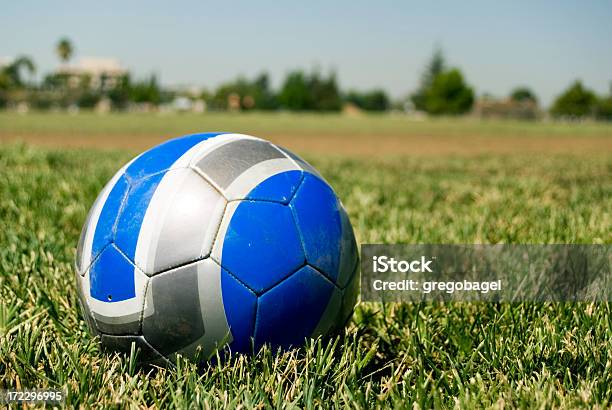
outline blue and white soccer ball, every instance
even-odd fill
[[[103,345],[118,350],[129,350],[133,341],[141,350],[143,360],[164,363],[174,360],[176,355],[207,357],[228,343],[232,351],[251,352],[264,344],[282,348],[303,344],[306,338],[330,333],[342,328],[350,318],[357,299],[359,286],[358,255],[354,234],[346,213],[332,189],[310,165],[285,149],[258,138],[241,134],[207,133],[186,136],[168,141],[138,156],[118,171],[98,196],[83,227],[76,258],[78,290],[84,315],[92,331],[99,336]]]

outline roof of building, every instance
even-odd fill
[[[75,64],[61,66],[58,70],[58,72],[74,74],[88,74],[94,76],[98,76],[103,74],[108,75],[121,75],[127,73],[127,69],[123,68],[118,60],[113,58],[91,57],[83,57]]]

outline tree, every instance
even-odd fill
[[[342,101],[336,79],[335,73],[331,72],[327,78],[321,76],[317,71],[311,74],[309,81],[309,87],[311,91],[314,104],[314,110],[321,111],[339,111],[342,107]]]
[[[556,99],[551,109],[551,114],[558,117],[583,117],[593,115],[597,102],[597,97],[593,92],[585,88],[579,80],[577,80],[565,91]]]
[[[337,84],[335,73],[331,73],[326,78],[316,71],[310,74],[298,70],[289,73],[286,78],[278,97],[278,100],[281,106],[289,110],[304,111],[314,110],[315,111],[337,111],[341,109],[342,105],[342,101]]]
[[[361,109],[369,111],[384,111],[388,109],[390,105],[389,98],[383,90],[374,90],[362,93],[355,91],[349,92],[345,98],[346,101],[355,105]]]
[[[56,46],[56,52],[59,58],[63,63],[67,63],[71,58],[74,52],[74,50],[71,41],[66,37],[59,40]]]
[[[605,96],[598,99],[595,110],[596,118],[604,120],[612,121],[612,83],[610,87],[610,92],[608,96]]]
[[[111,103],[114,108],[122,109],[126,108],[130,98],[131,89],[131,85],[130,78],[129,74],[125,74],[118,79],[116,86],[110,89],[107,93],[108,98],[110,99]]]
[[[90,108],[88,109],[94,108],[101,99],[102,98],[100,94],[93,91],[88,90],[84,90],[77,96],[76,103],[80,108]]]
[[[529,88],[525,87],[517,87],[511,92],[510,97],[511,100],[517,102],[531,102],[537,105],[537,98],[533,92]]]
[[[447,69],[444,57],[442,51],[438,48],[434,52],[421,77],[419,88],[411,97],[415,109],[427,112],[434,115],[448,114],[453,115],[461,114],[467,112],[472,106],[474,99],[474,94],[472,88],[465,83],[463,76],[459,69]]]
[[[279,95],[279,103],[286,109],[299,111],[306,110],[310,110],[314,109],[314,102],[309,87],[308,76],[301,71],[293,71],[287,75]]]
[[[416,110],[425,111],[426,109],[426,96],[435,79],[446,70],[445,58],[441,49],[435,49],[430,61],[426,66],[422,74],[419,87],[415,93],[411,95],[411,100]]]
[[[19,56],[9,64],[3,67],[0,72],[0,89],[20,88],[24,86],[25,82],[23,78],[23,72],[26,71],[31,75],[35,73],[36,69],[34,62],[29,56]]]
[[[150,103],[156,105],[160,103],[162,99],[162,93],[157,81],[156,75],[152,75],[147,79],[134,82],[130,87],[130,100],[137,103]]]
[[[456,69],[452,69],[445,72],[438,74],[425,94],[425,110],[429,113],[435,115],[456,115],[465,113],[471,109],[474,99],[473,89],[466,84],[460,70]]]
[[[604,97],[599,99],[596,106],[595,112],[596,118],[601,120],[612,121],[612,96],[607,96],[609,97]]]
[[[255,104],[255,108],[265,110],[270,110],[278,108],[278,100],[276,95],[270,86],[269,75],[266,73],[262,73],[252,82],[253,95]]]

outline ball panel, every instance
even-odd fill
[[[219,133],[204,133],[185,136],[167,141],[145,152],[136,158],[125,171],[126,176],[133,181],[147,177],[153,174],[161,172],[170,169],[180,159],[192,148],[198,144],[221,134]],[[191,156],[187,158],[184,158],[185,162],[183,166],[188,166]]]
[[[285,280],[272,288],[259,297],[255,328],[255,343],[257,347],[269,342],[273,347],[287,348],[293,345],[302,345],[306,337],[310,337],[317,326],[328,304],[334,288],[331,282],[310,266],[304,266]]]
[[[143,319],[142,331],[147,340],[156,350],[165,355],[171,354],[201,338],[205,331],[200,304],[200,296],[198,290],[198,264],[192,264],[154,276],[150,280],[150,284],[147,290],[147,300],[152,301],[153,306]]]
[[[239,139],[220,146],[194,164],[194,167],[215,183],[219,187],[223,189],[227,188],[238,176],[253,166],[261,162],[272,159],[285,158],[284,154],[267,142],[256,139]]]
[[[100,255],[92,265],[89,271],[90,281],[90,295],[97,300],[104,302],[114,303],[135,297],[134,267],[127,258],[124,257],[115,246],[111,245],[105,248]]]
[[[221,190],[216,183],[209,178],[202,172],[197,164],[202,162],[204,158],[222,146],[232,142],[243,139],[260,140],[258,138],[242,134],[229,133],[221,134],[212,139],[208,140],[206,144],[202,144],[191,158],[188,166],[193,169],[208,180],[212,185]]]
[[[242,201],[237,207],[231,219],[224,237],[221,265],[257,294],[262,292],[285,278],[305,263],[301,242],[289,208],[283,205],[271,202]]]
[[[230,186],[223,190],[223,195],[230,201],[247,199],[251,193],[268,180],[280,174],[296,171],[301,173],[302,171],[296,166],[294,162],[287,158],[273,159],[264,161],[256,164],[240,175],[232,182]],[[264,201],[270,199],[275,202],[284,203],[288,201],[283,199],[283,196],[292,196],[297,187],[288,186],[284,188],[279,192],[273,193],[268,190],[268,198],[263,198]]]
[[[104,316],[94,312],[94,317],[96,326],[99,332],[111,335],[139,335],[141,332],[141,313],[135,313],[119,317],[111,316]]]
[[[217,347],[221,347],[227,342],[231,342],[231,335],[225,313],[224,309],[221,282],[221,273],[222,267],[209,257],[197,263],[198,269],[198,291],[200,298],[200,307],[205,329],[204,335],[201,339],[190,346],[181,350],[184,355],[192,357],[194,350],[198,346],[203,346],[205,357],[214,353]]]
[[[161,345],[166,346],[166,357],[174,361],[176,353],[191,358],[198,356],[205,358],[213,354],[217,348],[232,340],[225,314],[221,291],[221,267],[211,259],[207,258],[201,261],[172,270],[156,276],[152,280],[171,274],[179,281],[183,272],[192,277],[194,271],[197,272],[197,284],[193,286],[199,300],[194,301],[193,297],[189,297],[190,302],[181,300],[183,295],[173,295],[184,306],[180,309],[191,310],[193,315],[197,316],[198,312],[203,326],[203,330],[199,337],[194,339],[198,332],[193,332],[193,336],[185,339],[174,345],[166,339],[168,332],[170,338],[176,337],[171,328],[167,329],[163,323],[156,323],[156,317],[162,315],[159,319],[163,321],[167,320],[168,313],[162,312],[171,308],[162,306],[169,302],[155,297],[152,286],[148,288],[143,321],[143,333],[153,346]],[[179,312],[177,322],[191,320],[189,312],[182,314],[175,309],[175,314]],[[162,314],[158,309],[161,305]]]
[[[207,182],[190,168],[183,168],[166,172],[155,191],[145,213],[138,237],[135,258],[136,265],[150,275],[193,261],[207,257],[210,253],[226,204],[225,199]]]
[[[305,173],[304,178],[301,185],[290,203],[304,246],[307,261],[333,280],[337,279],[339,271],[342,234],[341,207],[332,189],[324,181],[309,173]]]
[[[262,182],[249,192],[245,199],[251,200],[270,201],[279,202],[286,205],[289,202],[300,185],[303,177],[303,171],[293,170],[273,175]]]
[[[225,313],[232,337],[231,349],[234,351],[247,353],[252,351],[252,339],[254,335],[254,330],[257,299],[256,295],[225,270],[222,270],[221,277],[222,290]]]

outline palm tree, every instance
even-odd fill
[[[23,86],[24,82],[21,75],[24,68],[31,76],[36,70],[35,64],[30,57],[24,56],[20,56],[14,60],[14,61],[3,69],[2,77],[4,77],[2,82],[6,82],[10,86],[16,87],[18,88]]]
[[[56,48],[56,52],[61,61],[64,63],[68,62],[72,56],[74,51],[71,41],[65,37],[58,42]]]

